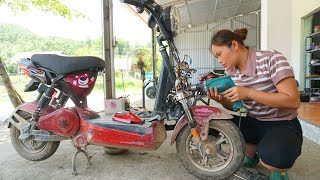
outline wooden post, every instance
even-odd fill
[[[9,98],[13,106],[16,107],[23,103],[23,101],[21,97],[17,92],[13,86],[11,81],[5,68],[3,63],[2,62],[1,57],[0,59],[0,76],[3,82]]]
[[[103,30],[103,40],[104,54],[103,54],[105,62],[106,67],[105,67],[104,88],[105,95],[105,99],[110,99],[115,98],[115,78],[114,67],[113,46],[113,6],[112,1],[114,0],[103,0]]]

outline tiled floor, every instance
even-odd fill
[[[302,102],[300,108],[298,110],[298,118],[314,125],[320,127],[320,103],[314,103]]]

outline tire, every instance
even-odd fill
[[[146,94],[149,99],[154,99],[155,98],[157,93],[157,89],[153,86],[151,86],[146,89]]]
[[[204,147],[210,147],[214,146],[212,151],[215,153],[207,154],[207,149],[203,152],[212,157],[207,159],[213,158],[209,161],[216,159],[221,160],[217,154],[223,155],[225,159],[228,158],[223,165],[219,166],[213,170],[211,165],[207,165],[211,168],[198,164],[201,162],[195,162],[191,156],[195,156],[193,152],[200,152],[199,150],[190,148],[188,148],[195,144],[192,144],[192,140],[193,140],[190,128],[186,126],[182,129],[178,135],[176,143],[176,147],[179,159],[187,170],[192,174],[197,177],[201,179],[212,179],[216,180],[225,179],[231,176],[239,170],[242,165],[244,158],[245,151],[244,144],[244,140],[241,133],[238,128],[235,124],[229,120],[210,120],[210,126],[209,135],[207,140],[203,141],[201,148]],[[230,147],[226,149],[231,149],[229,154],[217,153],[221,151],[223,146],[227,146],[228,144]],[[216,148],[220,146],[220,150]],[[197,145],[192,147],[199,147]],[[204,156],[197,156],[202,158]],[[228,143],[225,141],[228,140]],[[216,144],[219,142],[219,145]],[[208,151],[211,152],[211,149]]]
[[[118,155],[123,154],[129,151],[127,150],[129,149],[124,149],[114,148],[108,147],[104,147],[105,149],[104,150],[106,154],[113,155]]]
[[[12,144],[14,148],[18,153],[20,155],[24,158],[31,161],[41,161],[46,159],[50,157],[55,153],[58,148],[60,143],[59,141],[51,142],[45,142],[30,140],[20,140],[19,138],[20,134],[20,130],[15,127],[15,126],[11,125],[10,130],[10,135]],[[27,120],[31,117],[31,115],[23,111],[19,111],[18,114],[22,117]],[[27,145],[30,145],[32,144],[37,147],[30,147]]]

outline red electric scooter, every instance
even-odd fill
[[[194,70],[189,68],[188,63],[181,61],[173,40],[176,30],[176,24],[178,20],[176,9],[172,7],[162,8],[152,0],[122,0],[122,2],[136,6],[139,13],[146,9],[150,14],[148,24],[150,28],[156,28],[159,33],[157,39],[163,59],[154,110],[149,118],[141,118],[137,112],[120,112],[109,116],[105,115],[101,116],[88,108],[86,98],[93,88],[99,71],[103,71],[105,64],[100,58],[87,56],[81,57],[69,57],[65,56],[37,54],[28,59],[19,60],[23,70],[32,80],[26,87],[25,91],[40,91],[39,96],[36,101],[22,104],[12,113],[9,122],[12,143],[15,149],[23,158],[33,161],[45,160],[54,154],[62,140],[70,140],[77,149],[73,157],[73,173],[77,174],[74,161],[79,152],[84,153],[90,163],[90,158],[85,150],[88,145],[106,146],[106,152],[110,154],[120,154],[130,149],[157,150],[166,138],[166,130],[174,129],[171,139],[172,144],[176,142],[178,157],[189,172],[202,179],[224,179],[230,176],[240,168],[244,157],[244,149],[242,136],[238,129],[230,120],[233,116],[218,108],[204,105],[198,106],[191,102],[196,100],[201,96],[206,96],[202,83],[192,86],[189,81]],[[166,113],[166,97],[174,87],[175,89],[174,101],[179,104],[181,115],[173,127],[165,126]],[[170,62],[164,41],[169,47],[175,63]],[[64,107],[69,97],[74,103],[76,107],[68,108]],[[206,76],[199,82],[203,82],[210,76]],[[196,91],[197,97],[193,96]]]

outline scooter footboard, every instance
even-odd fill
[[[119,148],[126,149],[145,149],[154,150],[158,148],[163,142],[166,138],[166,131],[163,122],[161,121],[146,122],[143,124],[130,124],[114,121],[109,117],[102,117],[95,119],[82,121],[82,123],[86,123],[81,129],[79,135],[75,137],[75,142],[77,142],[77,138],[81,137],[81,142],[83,142],[84,138],[87,143],[109,147]],[[81,146],[81,144],[77,144]]]

